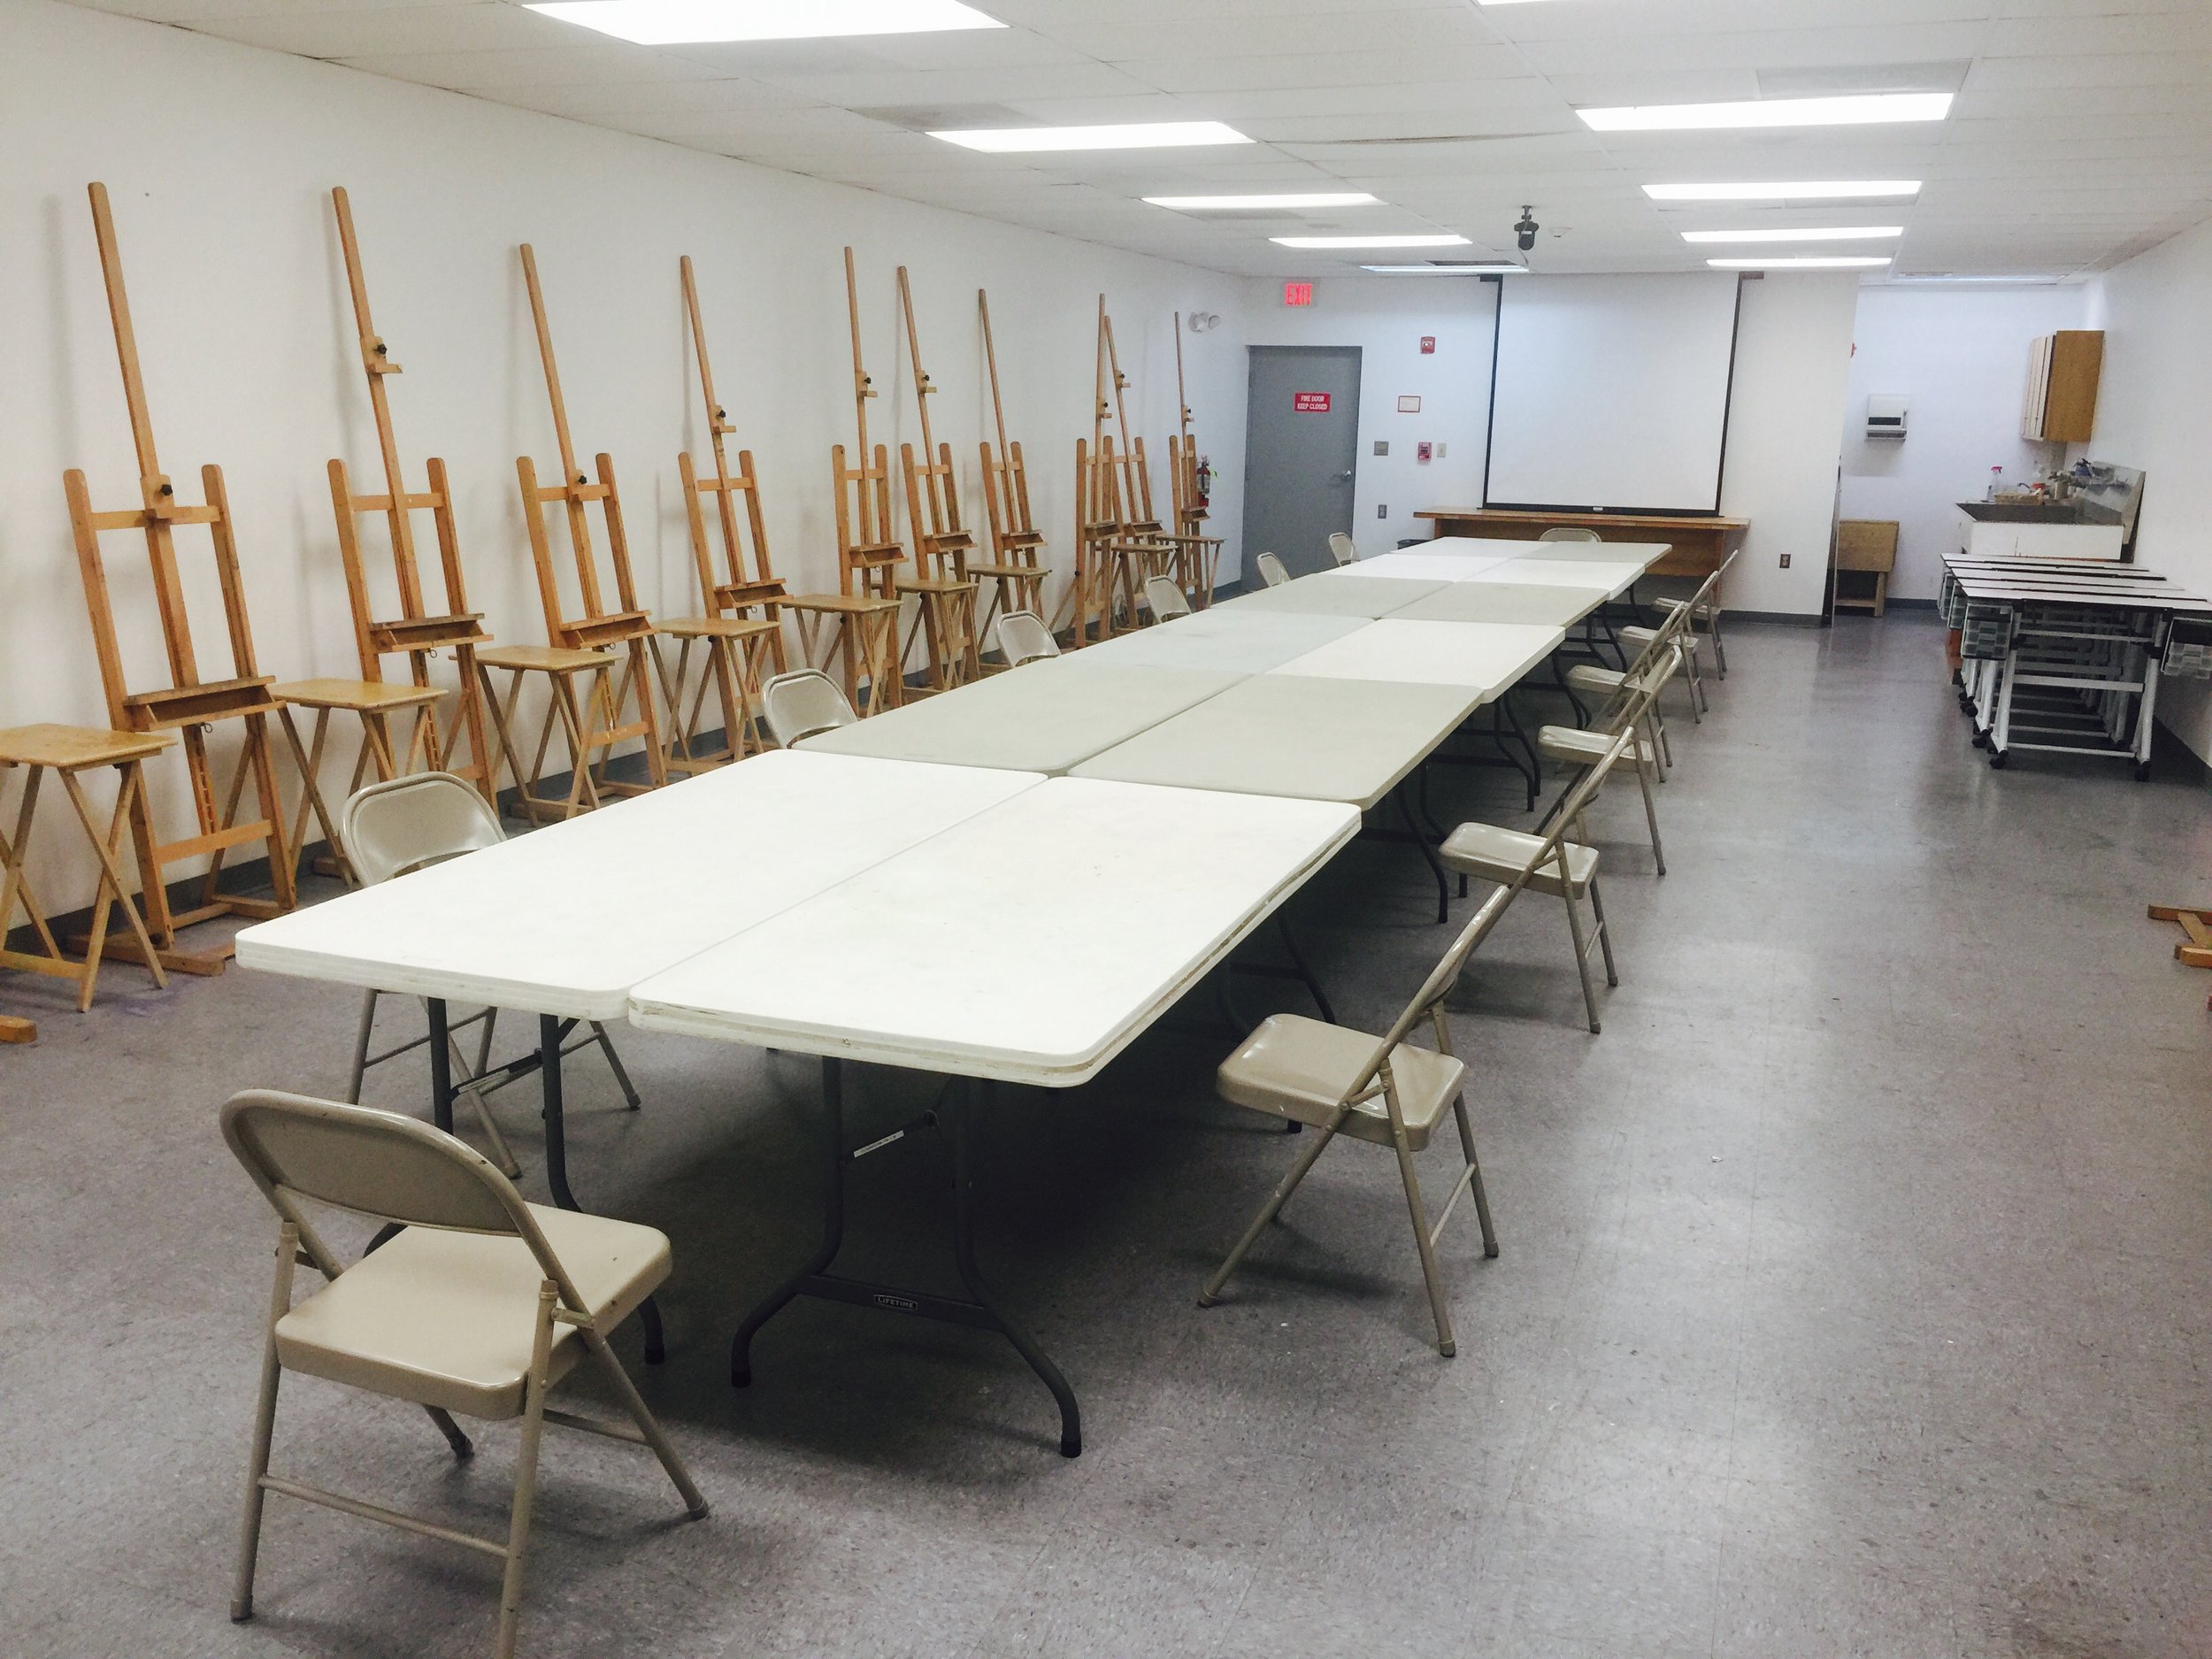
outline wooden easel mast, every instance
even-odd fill
[[[414,687],[432,689],[428,661],[437,649],[452,648],[458,670],[457,704],[451,729],[441,733],[433,703],[416,703],[414,729],[404,750],[410,761],[419,753],[430,768],[456,771],[476,782],[488,798],[495,798],[495,770],[488,746],[476,657],[477,646],[489,643],[478,614],[468,611],[455,519],[443,461],[434,456],[426,462],[428,493],[408,494],[386,381],[402,371],[373,326],[361,252],[347,191],[335,186],[332,196],[386,487],[384,497],[354,495],[344,461],[334,457],[328,470],[364,684],[380,685],[384,653],[404,651]],[[357,520],[370,514],[385,518],[402,616],[388,622],[375,618]],[[425,509],[432,512],[440,549],[443,611],[429,612],[416,549],[412,513]],[[392,776],[401,766],[385,723],[390,708],[360,708],[366,731],[362,764],[356,765],[355,784],[372,758],[380,776]],[[318,710],[317,756],[329,709]],[[464,740],[469,758],[465,767],[454,764]]]
[[[140,505],[119,511],[95,512],[83,471],[72,468],[64,481],[111,724],[123,732],[179,731],[187,761],[198,833],[162,845],[143,791],[134,800],[129,819],[140,870],[148,931],[163,966],[203,973],[219,972],[232,948],[190,954],[174,949],[178,928],[226,913],[265,918],[293,905],[294,891],[266,718],[282,707],[269,678],[257,673],[222,470],[213,464],[202,467],[204,505],[184,506],[159,465],[107,191],[95,181],[88,195],[139,477]],[[168,686],[137,694],[129,689],[98,539],[101,533],[138,529],[144,538],[169,672]],[[211,681],[201,680],[173,538],[175,526],[197,524],[209,528],[226,617],[233,676]],[[257,843],[266,848],[275,896],[273,903],[219,891],[221,866],[230,849]],[[225,808],[219,808],[207,746],[210,722],[241,718],[246,735]],[[199,906],[178,914],[168,905],[163,872],[172,863],[207,856]],[[259,818],[241,824],[236,816],[249,774],[254,780]],[[108,954],[135,957],[134,941],[109,941]]]
[[[1025,462],[1020,446],[1008,440],[987,291],[979,288],[979,311],[997,443],[996,453],[987,438],[979,444],[994,561],[989,566],[970,565],[971,572],[995,583],[994,603],[999,611],[1025,610],[1043,618],[1042,588],[1047,572],[1038,561],[1045,539],[1035,527],[1029,500]]]
[[[897,580],[898,591],[918,595],[917,616],[905,644],[909,652],[916,633],[926,640],[928,685],[936,691],[980,676],[977,627],[976,584],[968,572],[975,541],[962,526],[957,479],[949,445],[940,447],[934,441],[928,399],[937,389],[922,362],[908,270],[900,265],[895,273],[922,442],[918,461],[914,444],[901,445],[901,463],[913,541],[914,577]]]
[[[1211,604],[1223,539],[1204,534],[1202,527],[1208,517],[1208,494],[1201,480],[1198,451],[1192,431],[1193,411],[1187,399],[1182,341],[1183,318],[1179,311],[1174,314],[1179,441],[1170,440],[1171,498],[1175,518],[1174,535],[1179,577],[1196,607],[1202,609]]]

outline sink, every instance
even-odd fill
[[[1959,503],[1962,511],[1978,523],[2074,525],[2094,522],[2085,516],[2077,503]]]

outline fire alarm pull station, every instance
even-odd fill
[[[1417,444],[1417,462],[1425,464],[1432,461],[1433,448],[1432,442],[1421,442]]]
[[[1433,355],[1436,350],[1436,336],[1421,336],[1419,340],[1419,352],[1423,355]]]

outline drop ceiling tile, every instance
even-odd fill
[[[474,0],[474,4],[397,4],[365,8],[355,0],[342,9],[296,5],[255,16],[221,16],[196,26],[204,32],[250,45],[320,58],[356,58],[376,54],[549,48],[595,42],[575,27],[499,0]]]
[[[396,79],[464,91],[498,87],[599,85],[625,82],[715,79],[712,68],[649,49],[612,40],[574,46],[536,50],[376,54],[333,60],[349,67]]]
[[[1694,74],[1725,69],[1793,70],[1860,65],[1881,68],[1923,64],[1947,64],[1972,59],[1992,32],[1987,22],[1916,24],[1878,32],[1865,29],[1800,29],[1711,35],[1634,35],[1550,41],[1524,48],[1529,66],[1547,76],[1645,73],[1678,70]],[[1691,102],[1691,97],[1667,97],[1663,102]],[[1885,89],[1879,83],[1862,89]]]

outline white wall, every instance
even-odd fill
[[[1893,597],[1934,598],[1943,553],[1956,549],[1956,503],[1982,497],[1991,465],[2003,465],[2008,480],[2034,475],[2054,465],[2055,447],[2029,442],[2019,433],[2030,342],[2043,334],[2085,326],[2086,290],[2080,288],[1861,288],[1843,428],[1843,517],[1899,521],[1899,561],[1889,588]],[[1901,442],[1865,439],[1864,415],[1869,394],[1906,394],[1911,401],[1907,437]]]
[[[2137,543],[2137,559],[2201,593],[2212,593],[2212,518],[2204,511],[2203,486],[2212,449],[2212,221],[2181,234],[2107,273],[2092,287],[2086,326],[2107,332],[2094,442],[2073,452],[2143,469],[2147,474]],[[2202,682],[2166,679],[2160,688],[2162,718],[2199,757],[2212,761],[2212,695]]]
[[[84,190],[90,179],[111,188],[163,467],[194,500],[203,462],[225,467],[263,672],[284,678],[357,673],[324,465],[341,455],[378,488],[376,456],[327,193],[346,184],[362,237],[378,327],[405,371],[391,388],[413,486],[431,453],[450,466],[472,603],[503,641],[544,640],[517,494],[515,456],[557,463],[514,246],[535,244],[579,450],[614,456],[644,603],[662,615],[695,612],[698,602],[674,467],[680,448],[706,448],[676,277],[679,254],[695,256],[719,392],[760,466],[777,568],[797,591],[836,583],[828,446],[850,438],[849,373],[840,246],[856,245],[870,368],[883,393],[871,434],[893,447],[914,433],[892,271],[910,266],[926,359],[942,392],[932,417],[971,484],[987,419],[974,295],[989,287],[1010,428],[1031,457],[1033,502],[1064,572],[1071,557],[1073,441],[1089,430],[1095,294],[1106,289],[1139,426],[1162,457],[1176,414],[1171,312],[1202,308],[1225,314],[1220,331],[1185,338],[1190,398],[1220,474],[1214,518],[1233,534],[1240,519],[1245,356],[1236,326],[1242,281],[161,27],[37,0],[4,0],[0,42],[10,86],[0,115],[0,722],[106,722],[60,482],[65,468],[86,468],[97,507],[134,505],[137,486]],[[154,683],[160,660],[140,545],[116,535],[106,545],[138,684]],[[57,906],[89,901],[84,864],[55,865],[56,833],[38,861]],[[220,674],[221,614],[196,613],[204,678]],[[168,829],[185,825],[180,776],[165,771],[156,785]],[[196,561],[204,535],[180,536]]]
[[[1255,279],[1245,285],[1246,331],[1240,344],[1285,346],[1358,346],[1363,353],[1353,535],[1364,552],[1389,550],[1402,539],[1430,537],[1435,526],[1412,516],[1418,510],[1481,505],[1497,285],[1464,277],[1377,277],[1316,280],[1310,307],[1285,306],[1282,282]],[[1444,457],[1424,465],[1416,458],[1420,441],[1443,443]],[[1396,412],[1402,394],[1422,398],[1418,414]],[[1436,352],[1423,356],[1418,347],[1424,334],[1436,338]],[[1377,439],[1390,442],[1388,457],[1372,454]]]
[[[1849,273],[1783,273],[1745,283],[1742,292],[1721,501],[1722,514],[1751,520],[1741,556],[1728,579],[1725,598],[1731,610],[1811,615],[1822,610],[1840,444],[1835,413],[1845,395],[1858,282]]]

